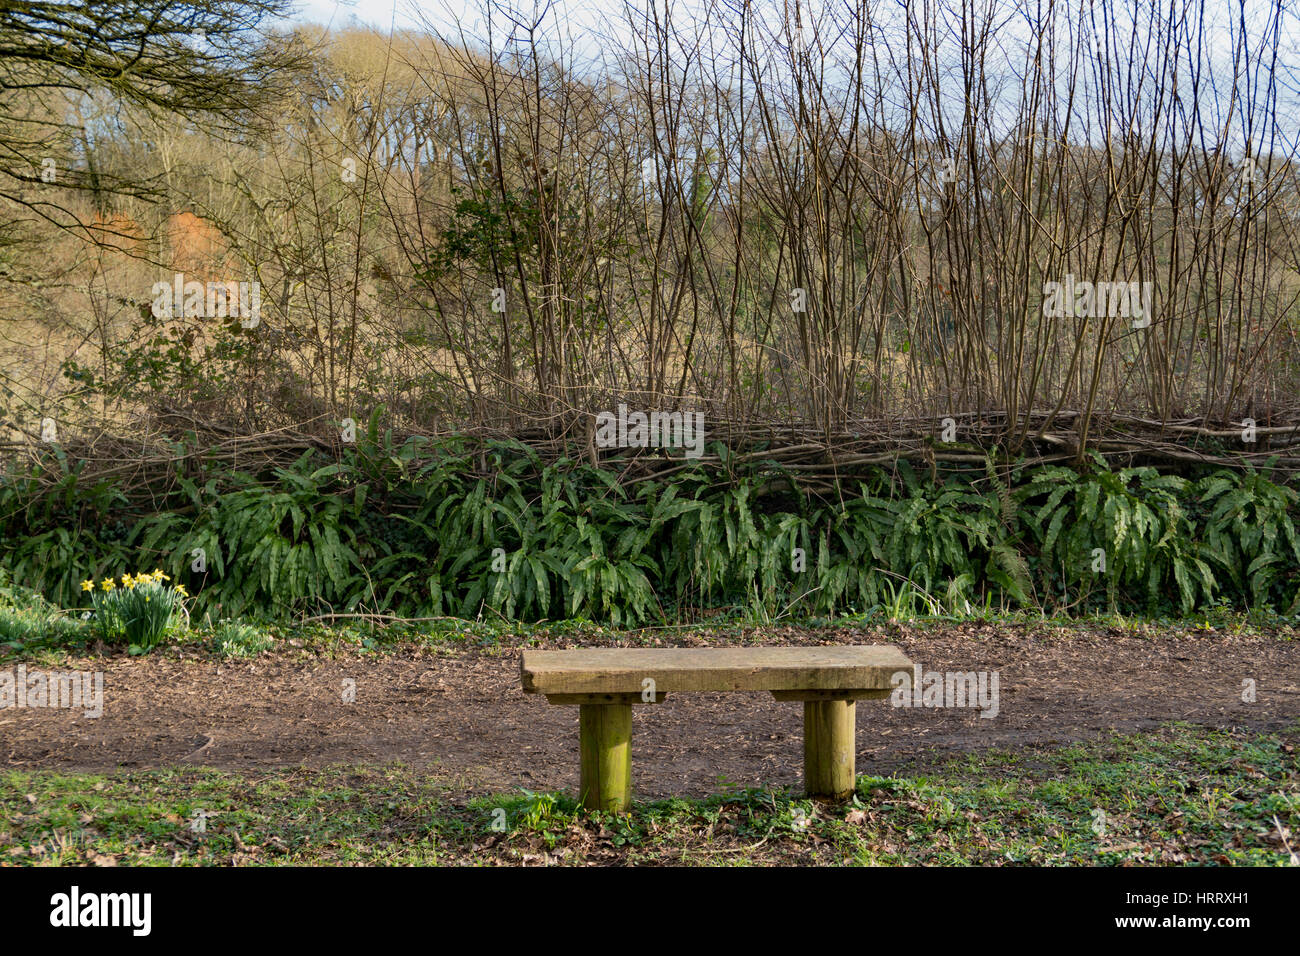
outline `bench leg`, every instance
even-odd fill
[[[819,796],[843,799],[855,790],[855,702],[835,700],[804,700],[805,759],[804,764],[805,790],[809,796]]]
[[[609,704],[584,704],[580,706],[580,789],[582,804],[585,808],[616,812],[625,810],[631,798],[631,765],[630,752],[632,717],[632,705],[625,703]]]

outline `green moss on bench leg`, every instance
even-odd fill
[[[808,795],[841,799],[851,794],[855,786],[855,702],[851,700],[804,700],[805,759],[804,764],[805,788]]]
[[[610,704],[584,704],[580,706],[580,795],[584,808],[620,812],[626,809],[631,797],[631,751],[632,705],[625,703]]]

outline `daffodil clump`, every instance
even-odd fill
[[[89,579],[82,582],[82,591],[90,594],[94,609],[95,622],[106,643],[126,643],[133,650],[148,650],[158,645],[188,622],[188,611],[184,603],[189,594],[182,584],[169,585],[170,578],[159,568],[151,573],[124,574],[119,583],[110,577],[98,583]]]

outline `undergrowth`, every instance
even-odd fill
[[[453,441],[397,445],[372,431],[335,462],[310,454],[265,476],[215,470],[176,474],[168,487],[134,499],[116,484],[82,482],[79,466],[53,454],[45,466],[57,475],[11,474],[0,482],[0,562],[11,578],[63,608],[80,608],[79,582],[122,566],[158,566],[194,593],[193,613],[216,620],[248,616],[282,620],[326,611],[516,621],[582,618],[615,626],[689,620],[708,610],[741,610],[762,622],[888,608],[897,616],[1000,613],[1027,608],[1048,614],[1097,611],[1189,614],[1216,607],[1294,613],[1300,588],[1300,542],[1293,521],[1297,492],[1262,473],[1219,470],[1191,478],[1139,467],[1110,471],[1099,458],[1086,470],[989,464],[936,480],[916,474],[906,462],[822,498],[801,493],[772,462],[724,472],[688,466],[670,479],[621,484],[614,471],[570,462],[544,464],[524,446],[499,444],[483,459]]]

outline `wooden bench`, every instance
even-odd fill
[[[804,702],[804,781],[808,795],[844,798],[855,788],[855,701],[886,698],[892,691],[891,676],[901,671],[911,674],[912,662],[895,646],[872,646],[675,649],[590,649],[559,651],[523,651],[520,673],[524,692],[545,694],[550,704],[579,706],[581,800],[586,808],[622,811],[631,799],[631,705],[660,702],[670,693],[716,691],[766,691],[783,701]]]

